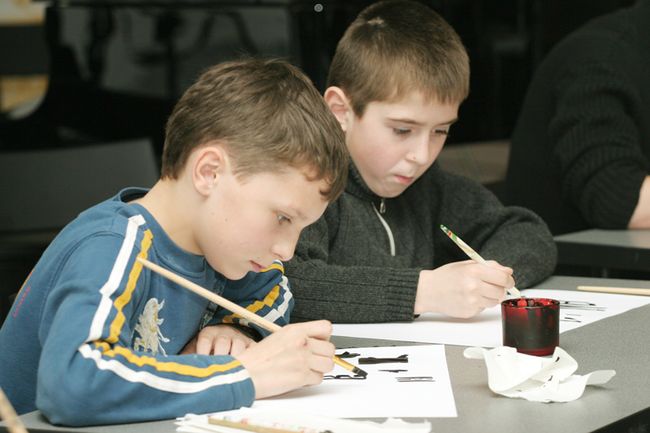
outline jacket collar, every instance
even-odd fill
[[[346,192],[347,192],[354,196],[373,203],[378,210],[383,199],[386,202],[389,199],[384,199],[372,192],[363,179],[353,162],[350,162],[349,168],[348,181],[346,187]]]

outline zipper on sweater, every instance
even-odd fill
[[[379,213],[382,214],[386,213],[385,198],[381,198],[379,209]]]
[[[389,226],[385,220],[381,215],[386,212],[385,206],[385,202],[383,198],[380,203],[379,210],[372,204],[373,209],[379,219],[385,230],[389,239],[390,251],[391,256],[395,256],[395,243],[393,234]]]

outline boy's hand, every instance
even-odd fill
[[[181,352],[181,354],[224,355],[228,355],[237,356],[256,342],[233,327],[228,325],[216,325],[205,327],[189,342],[186,345]]]
[[[331,323],[324,320],[287,325],[255,345],[251,346],[237,357],[248,371],[254,384],[257,399],[281,394],[306,385],[314,385],[322,382],[323,374],[332,370],[334,366],[333,359],[335,348],[333,344],[328,341],[332,330]]]
[[[474,316],[486,308],[499,304],[505,298],[506,290],[514,286],[513,269],[501,265],[494,261],[483,263],[468,260],[448,264],[433,270],[425,270],[420,272],[415,304],[415,314],[420,314],[426,312],[438,312],[452,317],[467,318]]]

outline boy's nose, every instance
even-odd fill
[[[285,238],[275,242],[271,250],[272,254],[282,261],[286,261],[290,260],[293,256],[295,251],[295,247],[297,242],[290,239]]]
[[[427,162],[429,157],[429,143],[428,139],[419,140],[415,147],[407,154],[407,160],[408,160],[417,164],[423,164]]]

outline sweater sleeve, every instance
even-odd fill
[[[437,174],[442,193],[442,200],[440,204],[440,220],[482,256],[485,260],[494,260],[505,266],[513,268],[515,281],[518,288],[524,288],[534,285],[551,275],[555,267],[557,259],[557,250],[552,236],[545,222],[536,214],[525,208],[513,206],[504,206],[488,189],[472,180],[439,170]],[[435,250],[438,251],[436,267],[451,261],[456,261],[458,248],[440,231],[434,239]]]
[[[115,235],[100,235],[82,243],[69,255],[58,271],[43,310],[39,333],[42,348],[38,376],[36,405],[52,423],[72,426],[134,422],[177,417],[190,412],[202,413],[236,408],[253,403],[254,389],[248,373],[239,361],[229,356],[175,355],[167,356],[159,352],[153,353],[136,350],[132,344],[135,328],[137,306],[146,300],[148,275],[136,260],[138,256],[147,258],[150,242],[145,235],[140,245],[129,246],[127,241]],[[159,320],[155,313],[150,319]],[[154,342],[159,342],[154,332]]]
[[[556,84],[557,100],[556,112],[549,125],[549,136],[554,146],[553,156],[559,164],[563,197],[575,205],[588,223],[594,227],[618,229],[626,228],[638,202],[641,184],[648,173],[648,162],[642,153],[639,130],[630,112],[640,105],[638,93],[628,78],[615,69],[614,60],[605,63],[592,60],[575,62]]]
[[[224,289],[223,296],[252,312],[264,318],[281,326],[288,324],[290,320],[290,315],[293,308],[294,302],[288,281],[284,274],[284,265],[278,261],[272,265],[258,273],[250,272],[241,280],[229,281]],[[212,324],[219,323],[231,323],[255,329],[262,336],[268,335],[269,331],[249,322],[238,315],[220,308],[216,313]]]
[[[420,269],[410,269],[383,267],[333,265],[329,263],[329,243],[340,223],[336,203],[329,206],[324,216],[303,231],[293,259],[287,263],[287,274],[296,298],[296,303],[292,318],[297,321],[320,319],[327,319],[335,323],[407,321],[413,320],[415,298]]]

